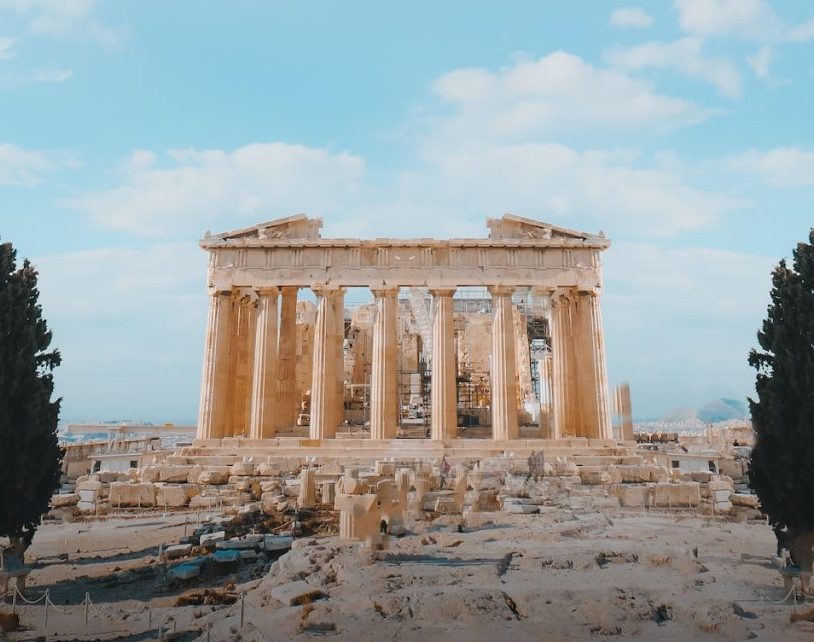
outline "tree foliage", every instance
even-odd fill
[[[28,546],[54,491],[59,486],[62,452],[58,445],[56,432],[61,399],[51,400],[54,385],[52,371],[61,361],[59,352],[50,348],[52,338],[38,302],[37,272],[27,259],[18,270],[15,251],[10,243],[0,243],[0,536],[10,537],[13,552],[21,556]]]
[[[814,536],[814,229],[807,243],[800,243],[795,250],[791,268],[783,259],[773,271],[771,297],[768,313],[757,336],[760,350],[751,350],[748,363],[757,369],[756,382],[757,400],[749,400],[756,441],[751,458],[750,486],[755,490],[780,542],[789,547],[795,562],[811,568],[811,546]]]

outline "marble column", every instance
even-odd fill
[[[335,346],[336,342],[335,299],[339,290],[326,286],[314,286],[313,291],[318,295],[317,313],[314,334],[313,361],[310,412],[310,439],[331,439],[335,437],[336,427],[336,373],[337,363]]]
[[[457,435],[457,402],[455,349],[453,315],[453,296],[456,289],[434,289],[430,291],[434,298],[434,311],[432,345],[431,400],[431,436],[432,440],[454,439]]]
[[[513,307],[511,298],[514,288],[501,286],[491,286],[489,290],[492,297],[493,325],[492,332],[491,395],[492,424],[493,439],[498,440],[516,439],[519,435],[517,412],[517,392],[514,327],[513,322]]]
[[[580,292],[580,300],[582,311],[585,317],[583,341],[585,354],[583,359],[588,375],[583,396],[586,409],[589,409],[588,422],[589,436],[602,439],[612,439],[613,435],[609,404],[607,374],[602,317],[599,296],[596,291]]]
[[[371,439],[395,439],[400,411],[398,406],[396,373],[397,347],[397,325],[396,310],[398,287],[371,287],[375,302],[375,307],[373,327],[373,341],[370,404],[371,402]]]
[[[227,425],[224,436],[247,436],[250,411],[251,380],[253,369],[253,358],[254,320],[256,301],[253,293],[245,290],[240,291],[233,300],[233,317],[234,325],[230,350],[229,391],[227,418]]]
[[[274,437],[279,420],[276,416],[277,404],[276,392],[278,375],[277,367],[278,302],[279,290],[275,287],[258,290],[257,314],[255,322],[254,361],[249,436],[253,439],[268,439]]]
[[[598,296],[595,292],[570,290],[555,297],[552,331],[554,358],[554,373],[555,425],[560,437],[573,436],[591,438],[612,439],[613,433],[608,393],[602,321]]]
[[[344,300],[345,288],[339,288],[334,293],[332,297],[334,329],[334,338],[332,346],[334,351],[333,358],[335,362],[335,386],[332,404],[334,415],[331,423],[337,428],[342,426],[344,422],[344,384],[345,380],[344,357],[345,324],[344,311]]]
[[[552,407],[551,438],[556,439],[561,439],[566,436],[565,426],[566,422],[566,399],[567,365],[566,351],[568,350],[566,338],[567,337],[566,326],[568,322],[568,302],[562,296],[560,292],[552,292],[551,298],[552,378],[551,384],[552,394]]]
[[[277,364],[278,368],[277,401],[278,410],[276,414],[278,423],[277,429],[291,430],[295,424],[299,411],[300,400],[297,396],[296,389],[297,311],[297,287],[287,286],[281,288],[281,295],[279,329],[279,336],[277,346]]]
[[[225,432],[226,416],[228,397],[229,353],[232,328],[232,299],[230,291],[216,291],[211,294],[206,335],[197,435],[197,439],[211,439],[223,437]]]
[[[540,431],[540,438],[553,439],[553,424],[552,379],[552,365],[553,359],[550,353],[537,360],[537,367],[539,378],[540,400],[540,411],[538,424]]]

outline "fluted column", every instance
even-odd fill
[[[456,289],[435,289],[430,291],[434,298],[434,311],[432,344],[431,415],[431,438],[435,440],[454,439],[457,435],[457,405],[456,372],[453,315],[453,296]]]
[[[332,421],[333,426],[338,427],[342,426],[344,422],[344,340],[345,334],[344,311],[344,300],[345,288],[339,288],[332,295],[334,329],[333,354],[335,365],[335,387],[332,405],[334,414]]]
[[[211,294],[205,344],[204,358],[197,430],[197,439],[211,439],[223,437],[225,428],[228,391],[229,361],[229,349],[232,330],[231,295],[230,291],[216,291]]]
[[[230,348],[229,393],[228,399],[227,422],[224,436],[246,436],[248,432],[250,414],[251,378],[253,370],[253,358],[254,320],[256,301],[253,292],[241,289],[233,300],[233,330]]]
[[[317,313],[314,331],[314,340],[310,415],[310,438],[315,439],[331,439],[335,437],[336,427],[336,371],[337,365],[335,345],[336,343],[335,298],[339,292],[336,288],[324,286],[316,286],[312,288],[318,297]]]
[[[489,290],[492,296],[493,323],[492,334],[491,396],[492,423],[493,439],[498,440],[516,439],[519,434],[517,415],[517,391],[515,353],[515,342],[513,320],[513,311],[511,298],[514,288],[493,285]]]
[[[561,292],[552,292],[551,297],[551,327],[552,349],[552,380],[551,384],[553,413],[552,422],[552,439],[563,439],[567,434],[566,430],[567,416],[567,368],[568,362],[567,353],[570,349],[567,340],[568,336],[567,327],[570,322],[568,299],[563,296]]]
[[[278,322],[278,304],[279,290],[275,287],[258,290],[257,314],[255,323],[254,364],[252,380],[252,395],[249,434],[252,439],[267,439],[274,437],[279,420],[276,415],[277,405],[277,344]]]
[[[395,439],[398,422],[398,409],[396,371],[397,350],[396,299],[399,287],[377,287],[371,289],[375,299],[375,307],[373,329],[372,369],[371,380],[371,439]]]
[[[603,439],[613,439],[613,433],[609,405],[606,361],[602,317],[599,296],[596,291],[580,293],[581,301],[586,317],[587,334],[584,338],[585,344],[584,350],[589,350],[591,355],[586,355],[585,361],[591,366],[588,370],[590,377],[587,383],[585,393],[585,403],[591,410],[591,435]]]
[[[281,288],[280,318],[279,325],[279,337],[277,347],[278,382],[277,389],[278,406],[277,419],[277,428],[290,429],[295,425],[299,409],[299,400],[296,393],[296,365],[297,331],[296,327],[297,313],[297,287],[287,286]]]

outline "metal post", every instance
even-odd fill
[[[88,634],[89,620],[89,607],[90,599],[89,594],[87,591],[86,594],[84,604],[84,613],[85,633]]]
[[[46,589],[45,593],[44,606],[44,635],[46,642],[47,642],[48,638],[48,613],[49,593],[49,589]]]
[[[245,606],[245,592],[241,592],[240,601],[240,630],[242,630],[244,626]]]

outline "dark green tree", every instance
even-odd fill
[[[0,243],[0,537],[9,537],[11,547],[8,553],[22,559],[47,508],[52,494],[60,482],[62,452],[58,445],[56,431],[61,399],[51,400],[54,385],[52,371],[61,361],[59,352],[50,348],[52,338],[38,302],[37,272],[27,259],[19,270],[16,263],[16,252],[10,243]]]
[[[771,297],[768,313],[757,336],[760,350],[751,350],[748,363],[757,369],[756,382],[757,400],[749,400],[756,440],[751,457],[750,485],[756,493],[778,539],[778,547],[788,547],[794,561],[805,569],[812,569],[812,546],[814,542],[814,229],[809,233],[809,243],[799,243],[793,253],[792,267],[782,259],[773,271]]]

